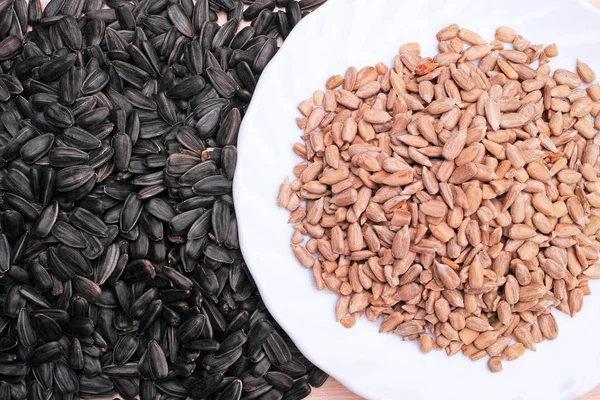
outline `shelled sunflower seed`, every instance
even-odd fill
[[[236,144],[239,126],[262,70],[277,51],[277,38],[286,36],[304,14],[323,2],[212,0],[51,0],[43,9],[40,0],[0,0],[0,275],[0,397],[16,399],[79,399],[119,395],[126,399],[154,400],[158,397],[174,399],[300,399],[310,394],[310,385],[321,386],[327,376],[305,359],[267,312],[240,253],[231,189],[236,165]],[[218,13],[228,14],[224,25],[217,24]],[[251,26],[239,29],[245,19]]]
[[[598,131],[600,127],[600,85],[593,83],[596,75],[588,65],[577,59],[576,72],[550,69],[549,58],[557,56],[557,45],[534,45],[510,28],[500,27],[490,44],[476,33],[453,24],[438,32],[439,55],[422,57],[417,42],[401,46],[390,69],[383,62],[360,70],[350,66],[344,76],[336,75],[326,81],[326,91],[319,90],[299,105],[298,127],[303,130],[302,142],[292,148],[303,160],[294,167],[295,180],[282,183],[277,203],[291,212],[289,222],[293,224],[292,249],[300,264],[312,270],[317,287],[339,293],[334,317],[346,327],[352,327],[362,314],[372,321],[382,318],[380,332],[397,334],[405,340],[419,340],[422,352],[443,348],[449,356],[460,352],[476,361],[489,355],[488,366],[492,372],[502,371],[502,360],[511,361],[536,348],[536,343],[557,338],[559,328],[552,313],[553,308],[573,316],[582,309],[584,296],[590,294],[589,279],[600,279],[600,178]],[[538,61],[537,69],[529,65]]]

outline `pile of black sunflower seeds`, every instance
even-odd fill
[[[303,356],[267,312],[243,260],[239,247],[231,190],[236,165],[238,129],[261,73],[278,48],[277,38],[285,38],[304,15],[322,4],[322,0],[51,0],[43,10],[40,0],[0,0],[0,282],[0,399],[71,399],[119,396],[126,399],[288,400],[304,398],[328,377]],[[243,20],[251,25],[240,29]]]

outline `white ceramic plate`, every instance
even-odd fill
[[[300,159],[290,150],[301,134],[295,124],[297,104],[325,85],[326,79],[333,74],[343,73],[349,65],[360,67],[383,61],[390,65],[400,44],[420,41],[423,55],[436,54],[435,32],[452,22],[480,33],[490,41],[497,26],[509,25],[534,43],[558,43],[560,57],[551,61],[552,69],[563,67],[573,70],[577,56],[600,71],[600,17],[594,9],[579,1],[519,0],[488,1],[474,0],[457,1],[437,0],[402,1],[398,0],[329,0],[324,6],[300,23],[264,72],[240,131],[238,165],[234,186],[235,202],[243,254],[269,310],[308,358],[351,390],[368,399],[435,400],[439,399],[488,400],[572,400],[590,390],[600,382],[600,318],[600,285],[591,285],[598,294],[586,298],[584,310],[573,320],[556,311],[560,332],[558,340],[539,344],[537,353],[529,352],[517,362],[506,362],[502,374],[489,374],[484,360],[474,363],[460,355],[450,358],[440,351],[422,355],[414,342],[403,342],[398,336],[378,334],[378,324],[361,319],[353,329],[346,329],[334,321],[334,307],[337,296],[314,288],[311,273],[300,266],[290,250],[289,241],[293,229],[287,224],[288,212],[275,206],[278,188],[285,176],[292,175],[292,168]]]

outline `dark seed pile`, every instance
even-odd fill
[[[236,144],[239,126],[259,76],[277,50],[277,37],[285,38],[302,17],[325,0],[197,0],[51,0],[43,11],[39,0],[0,0],[0,227],[0,399],[71,399],[113,396],[146,399],[301,399],[328,377],[311,364],[269,316],[240,254],[231,190],[236,164]],[[228,20],[219,26],[216,13],[225,11]],[[237,32],[242,20],[252,23]]]

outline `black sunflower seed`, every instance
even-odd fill
[[[169,371],[169,367],[164,353],[162,349],[156,341],[152,340],[148,342],[148,344],[146,352],[146,356],[149,362],[150,366],[150,376],[155,380],[162,379],[167,377]]]
[[[324,4],[326,0],[299,0],[299,5],[302,11],[311,10],[318,8],[320,5]]]
[[[0,374],[8,377],[15,378],[23,377],[29,373],[29,367],[24,363],[12,363],[10,364],[0,364]]]
[[[15,55],[21,50],[22,46],[22,42],[20,38],[16,36],[12,35],[7,37],[0,42],[0,60],[6,60],[11,58]]]
[[[49,151],[53,144],[55,139],[54,135],[50,133],[38,136],[28,141],[20,150],[20,154],[24,161],[28,163],[34,163],[44,156]]]
[[[86,209],[81,207],[74,208],[69,217],[71,222],[75,227],[92,235],[104,237],[108,235],[108,227],[103,223],[101,219]]]
[[[239,22],[237,18],[233,17],[223,24],[219,30],[213,38],[212,43],[212,50],[220,49],[225,48],[222,46],[227,46],[232,40],[238,28]]]
[[[42,8],[40,0],[32,0],[28,2],[28,21],[30,25],[35,25],[39,23],[42,16]]]
[[[273,331],[273,327],[268,321],[264,320],[260,320],[250,328],[250,330],[248,333],[248,339],[244,347],[244,356],[249,358],[255,355],[262,347],[266,342],[269,337]]]
[[[220,392],[220,397],[218,398],[224,399],[240,400],[242,393],[242,380],[236,379],[228,385]]]
[[[138,328],[138,332],[141,333],[145,332],[155,321],[162,311],[163,305],[162,300],[154,300],[148,307],[145,312],[141,319],[141,321]]]
[[[78,99],[70,106],[74,117],[77,117],[83,113],[89,111],[94,108],[97,102],[96,97],[89,96],[85,96]]]
[[[205,209],[201,208],[197,209],[194,209],[177,215],[170,220],[169,226],[173,234],[180,235],[186,233],[196,220],[201,215],[205,212]]]
[[[325,379],[294,349],[290,361],[265,312],[238,250],[239,242],[231,192],[237,157],[236,142],[241,120],[261,72],[277,50],[276,33],[286,36],[305,11],[321,3],[257,0],[244,11],[244,1],[226,0],[124,2],[117,0],[51,0],[42,13],[40,0],[0,2],[0,62],[0,100],[6,103],[0,116],[3,167],[0,171],[4,209],[0,215],[0,286],[4,286],[0,324],[0,365],[12,365],[0,375],[11,382],[0,384],[0,394],[10,392],[13,398],[68,398],[113,395],[144,400],[156,397],[239,399],[250,375],[269,376],[272,381],[256,380],[257,389],[243,394],[247,398],[280,399],[288,388],[292,398],[306,395],[302,382],[291,386],[285,377],[314,376],[315,385]],[[217,20],[218,11],[228,14],[224,25]],[[289,13],[273,12],[275,5],[288,8]],[[242,19],[252,23],[236,34]]]
[[[217,196],[226,194],[231,192],[232,185],[232,181],[228,179],[221,175],[214,175],[202,179],[196,182],[192,187],[195,194],[200,195],[206,195]]]
[[[96,273],[96,281],[101,285],[105,283],[110,277],[114,272],[117,266],[119,260],[120,252],[118,246],[114,243],[109,246],[106,249],[102,254],[102,256],[98,259]]]
[[[75,248],[83,248],[87,247],[88,243],[80,232],[75,228],[71,225],[65,222],[58,220],[60,221],[56,221],[51,230],[52,235],[57,239],[66,245]]]
[[[205,80],[200,76],[196,76],[194,77],[190,77],[181,81],[181,82],[169,89],[166,93],[167,96],[173,99],[184,99],[192,97],[197,94],[200,93],[205,86]]]
[[[202,27],[205,22],[209,20],[209,0],[197,0],[195,4],[192,14],[192,21],[193,27],[196,33],[200,33]]]
[[[73,147],[58,147],[50,150],[48,156],[49,162],[52,167],[60,168],[84,164],[89,160],[89,154],[83,151]]]
[[[212,161],[208,161],[203,163],[198,164],[191,168],[182,175],[179,179],[179,184],[183,186],[193,186],[197,182],[203,179],[217,174],[218,170],[216,163]]]
[[[0,273],[4,273],[8,272],[11,266],[11,249],[7,238],[4,234],[0,234]]]
[[[54,341],[50,341],[35,348],[29,355],[27,359],[27,362],[30,366],[35,367],[39,366],[41,364],[52,361],[59,358],[62,354],[63,350],[61,346],[58,342]]]
[[[20,343],[24,346],[30,348],[36,345],[39,339],[37,334],[33,327],[31,319],[29,313],[26,309],[22,309],[19,313],[17,323],[17,331]]]
[[[4,178],[4,185],[6,190],[12,193],[20,196],[28,200],[33,201],[34,199],[33,193],[30,180],[24,173],[17,169],[15,168],[9,170],[6,174]]]
[[[223,375],[217,374],[213,375],[209,375],[199,380],[192,385],[189,390],[189,395],[194,399],[198,399],[205,398],[216,392],[218,389],[219,385],[223,380]]]
[[[82,394],[91,395],[104,395],[110,393],[114,386],[112,382],[104,376],[100,375],[90,377],[83,375],[80,380],[80,389]]]
[[[52,389],[53,383],[53,362],[47,362],[39,365],[39,366],[32,368],[32,374],[38,384],[42,387],[44,391],[48,391]]]
[[[76,19],[71,16],[65,16],[60,19],[56,25],[57,29],[59,33],[62,37],[63,42],[69,49],[75,51],[80,50],[82,45],[82,36]],[[64,13],[64,6],[63,11]]]
[[[135,17],[130,7],[126,5],[122,4],[117,7],[116,11],[116,15],[120,25],[123,29],[128,30],[135,30],[136,24]]]
[[[168,6],[168,15],[171,21],[176,28],[180,32],[184,35],[190,37],[194,36],[194,32],[191,21],[189,19],[186,15],[183,9],[179,4],[175,3]]]
[[[140,383],[140,390],[139,392],[140,400],[154,400],[158,394],[157,389],[153,381],[149,380],[142,380]]]
[[[274,22],[274,14],[271,10],[263,9],[259,14],[252,24],[255,30],[256,35],[259,36],[266,35],[271,28]]]
[[[57,254],[64,268],[71,271],[79,273],[85,276],[90,276],[93,272],[92,268],[89,261],[84,257],[80,251],[73,247],[59,245],[58,247]]]
[[[84,39],[85,43],[89,46],[94,46],[98,45],[102,42],[105,32],[105,22],[100,19],[92,19],[86,23],[84,30]],[[93,58],[92,60],[98,61],[97,59]]]
[[[6,85],[3,80],[0,80],[0,101],[2,101],[4,102],[9,100],[10,98],[10,93],[7,86]]]
[[[95,93],[103,89],[108,83],[110,78],[107,73],[100,69],[96,69],[88,75],[82,84],[81,88],[81,92],[85,95],[90,95]]]
[[[206,72],[209,80],[216,90],[222,97],[227,98],[231,98],[236,94],[238,87],[237,83],[228,75],[220,68],[214,66],[207,68]]]
[[[250,400],[256,399],[261,397],[265,395],[272,390],[272,386],[269,385],[265,383],[264,384],[260,384],[255,387],[254,390],[250,390],[246,393],[246,397]]]
[[[9,205],[16,211],[20,213],[25,219],[32,220],[36,220],[40,214],[42,208],[38,205],[27,200],[17,195],[10,193],[4,193],[3,196],[4,201]]]
[[[220,345],[219,349],[214,352],[215,357],[219,358],[225,356],[234,351],[242,347],[246,341],[247,337],[245,333],[241,330],[237,332],[230,335],[225,339],[223,341]]]
[[[19,289],[19,293],[25,300],[38,308],[51,308],[51,305],[46,298],[41,295],[38,291],[31,287],[26,285],[22,285]]]
[[[25,230],[25,223],[21,214],[16,211],[12,210],[8,210],[0,215],[0,225],[5,233],[10,242],[14,242],[24,234]],[[3,257],[7,257],[4,254]]]
[[[82,186],[89,180],[94,176],[94,171],[91,167],[87,166],[70,166],[72,167],[67,167],[60,170],[57,175],[57,190],[61,192],[68,192],[76,189]]]
[[[60,360],[53,360],[54,370],[53,374],[55,383],[59,392],[64,394],[75,393],[79,388],[79,383],[77,378],[75,374],[67,365],[64,361]]]
[[[91,150],[99,148],[102,144],[101,140],[97,138],[88,132],[82,129],[75,127],[70,127],[65,129],[63,133],[63,139],[66,144],[73,147],[77,148],[81,150]]]
[[[127,47],[127,50],[132,59],[137,65],[140,68],[149,74],[153,78],[157,78],[157,72],[155,68],[155,64],[151,61],[150,56],[145,54],[140,47],[132,44]],[[139,46],[144,46],[141,42]]]
[[[283,400],[299,400],[308,397],[311,392],[311,388],[309,384],[306,379],[299,379],[294,383],[293,387],[284,394]]]
[[[79,17],[82,12],[84,6],[85,0],[65,0],[64,4],[61,10],[62,13],[66,15],[75,17]]]
[[[253,70],[257,73],[262,73],[264,69],[268,63],[273,57],[277,51],[277,44],[275,39],[268,39],[262,46],[256,56],[253,63]]]
[[[290,1],[286,6],[286,13],[288,17],[288,20],[290,28],[293,28],[301,19],[302,18],[300,6],[298,2]]]
[[[33,229],[33,233],[39,237],[46,237],[51,231],[57,219],[59,210],[59,206],[57,202],[53,202],[43,210],[39,218],[34,225]]]
[[[178,204],[177,211],[182,213],[196,209],[208,207],[212,205],[217,198],[213,196],[194,196],[189,198]]]
[[[136,363],[127,363],[120,366],[112,365],[107,366],[102,369],[102,373],[109,377],[136,378],[140,376],[140,372]]]
[[[94,282],[84,277],[78,276],[74,276],[72,280],[75,293],[80,295],[91,303],[96,303],[100,298],[102,292],[99,286]]]
[[[124,80],[128,82],[140,90],[150,77],[147,72],[135,66],[128,63],[121,61],[117,60],[112,63],[118,75]]]
[[[232,40],[229,47],[233,50],[241,49],[253,38],[255,31],[251,26],[246,26],[238,32],[236,34]]]
[[[57,103],[52,103],[45,107],[44,112],[44,116],[47,122],[57,127],[64,128],[69,127],[74,124],[74,120],[73,116],[71,112],[68,108],[61,105]]]
[[[53,284],[51,275],[49,273],[39,262],[32,260],[28,265],[32,280],[35,287],[44,292],[52,288]]]
[[[75,370],[80,370],[84,368],[84,356],[81,344],[78,338],[73,338],[70,345],[68,355],[68,361],[69,367]]]
[[[11,138],[4,148],[3,155],[3,160],[10,161],[16,158],[21,147],[30,140],[38,136],[37,130],[30,126],[26,126],[19,131],[17,135]]]
[[[307,371],[307,367],[299,360],[296,358],[292,358],[291,361],[280,366],[276,366],[277,369],[289,375],[294,378],[299,378],[305,375]]]
[[[154,267],[150,261],[143,259],[139,259],[141,260],[136,260],[128,264],[124,269],[122,277],[125,282],[134,283],[141,282],[145,282],[151,280],[155,277],[156,273]]]
[[[195,129],[197,133],[200,138],[205,139],[211,136],[216,131],[220,121],[221,112],[217,109],[210,111],[200,118],[195,125]]]
[[[224,119],[216,136],[217,143],[221,145],[232,145],[236,143],[239,130],[241,122],[241,117],[239,109],[233,108],[225,115]]]
[[[22,84],[20,80],[16,77],[11,75],[5,74],[0,74],[0,78],[3,82],[11,95],[17,95],[22,93],[24,89]]]
[[[172,268],[164,266],[162,271],[165,276],[177,287],[187,290],[191,290],[193,286],[193,281],[189,278],[182,274],[178,271]]]
[[[237,348],[237,349],[221,357],[217,358],[214,355],[214,353],[206,355],[202,360],[202,364],[207,371],[212,374],[217,374],[225,372],[231,365],[233,365],[242,354],[242,348]]]
[[[148,201],[145,205],[145,209],[152,215],[161,220],[165,222],[169,222],[176,215],[173,207],[164,200],[160,198],[153,198]]]
[[[166,95],[164,92],[160,92],[156,97],[157,108],[158,112],[165,121],[173,126],[177,121],[177,112],[175,103],[170,99]]]
[[[283,396],[283,393],[277,389],[273,388],[261,396],[261,399],[268,400],[281,400]]]
[[[33,325],[36,330],[40,334],[41,338],[47,341],[55,341],[60,339],[63,335],[62,329],[58,323],[55,320],[48,316],[43,314],[38,314],[33,317]]]
[[[100,124],[106,119],[107,119],[110,113],[109,109],[105,107],[100,107],[93,110],[83,113],[77,117],[76,123],[80,128],[85,129],[91,129],[95,126]]]
[[[188,394],[188,389],[179,380],[173,379],[167,379],[169,380],[164,380],[156,383],[157,388],[166,394],[171,396],[180,397],[184,397]]]
[[[139,392],[139,379],[114,378],[111,378],[114,385],[115,390],[122,396],[126,398],[134,398]]]
[[[127,362],[134,354],[138,348],[140,342],[132,335],[124,335],[119,338],[116,344],[113,353],[113,361],[116,365],[121,366]]]
[[[120,170],[123,171],[127,170],[131,156],[132,147],[131,138],[127,135],[123,133],[114,135],[112,141],[112,147],[115,149],[113,158],[115,166]]]
[[[213,206],[212,213],[212,226],[215,237],[215,241],[218,243],[223,243],[226,239],[228,235],[230,229],[231,223],[231,213],[229,205],[222,201],[216,201]]]
[[[143,206],[143,202],[139,199],[135,193],[131,193],[126,199],[122,210],[120,216],[120,228],[122,232],[126,233],[131,231],[137,222],[141,213]]]
[[[55,80],[59,78],[69,70],[74,64],[77,58],[76,54],[68,54],[63,56],[57,57],[45,63],[38,67],[34,68],[34,74],[37,70],[37,79],[43,82],[50,82]],[[2,44],[0,42],[0,48],[2,48]]]
[[[139,319],[144,313],[146,309],[151,302],[157,298],[158,294],[158,290],[154,288],[151,288],[141,295],[131,306],[129,310],[129,314],[134,318]]]

